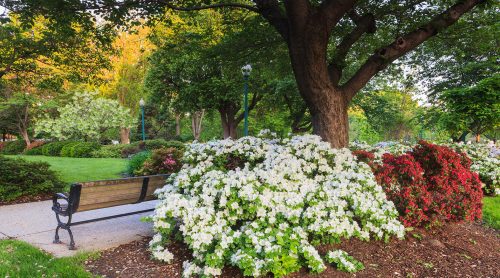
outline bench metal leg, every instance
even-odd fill
[[[53,242],[55,244],[60,244],[61,242],[59,238],[59,233],[58,235],[60,227],[58,224],[58,228],[57,226],[55,233],[55,238]]]
[[[72,214],[71,213],[68,215],[68,219],[66,223],[62,222],[60,218],[60,215],[56,212],[55,211],[56,218],[58,222],[58,225],[55,232],[55,237],[53,243],[57,244],[62,243],[59,238],[59,229],[63,228],[61,229],[67,230],[70,237],[70,242],[69,247],[68,245],[69,250],[76,250],[73,234],[70,227],[71,227]]]

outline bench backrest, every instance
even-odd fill
[[[159,188],[165,186],[165,181],[168,175],[155,175],[151,176],[146,176],[118,179],[77,183],[72,185],[70,192],[70,199],[73,203],[73,212],[77,212],[91,210],[141,202],[155,199],[154,191]]]

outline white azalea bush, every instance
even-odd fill
[[[326,256],[326,260],[331,263],[334,263],[337,267],[339,269],[343,271],[353,273],[364,269],[364,265],[353,257],[349,255],[348,254],[348,253],[340,249],[338,250],[329,251]]]
[[[152,217],[156,233],[150,244],[153,256],[157,259],[170,262],[174,256],[167,249],[169,239],[175,234],[180,236],[193,252],[194,260],[184,262],[184,277],[195,276],[208,277],[220,275],[223,266],[229,264],[241,268],[245,275],[259,276],[270,272],[277,276],[282,276],[306,266],[314,272],[322,272],[325,268],[324,261],[314,246],[323,243],[335,243],[344,238],[356,237],[363,240],[376,239],[387,239],[391,236],[404,237],[404,227],[398,220],[398,214],[392,202],[388,201],[382,189],[376,182],[368,165],[358,162],[348,149],[333,149],[317,136],[308,135],[282,139],[247,137],[236,140],[224,140],[190,144],[185,153],[185,165],[180,172],[171,176],[166,186],[157,192],[160,201]]]
[[[382,164],[382,158],[385,153],[389,153],[395,155],[401,155],[407,152],[412,150],[412,145],[408,143],[405,143],[390,141],[386,142],[380,142],[376,144],[370,145],[365,142],[351,142],[349,146],[351,150],[362,150],[370,152],[374,154],[375,158],[374,162],[378,164]]]
[[[472,162],[471,166],[471,170],[478,173],[482,182],[486,184],[485,192],[489,194],[496,195],[500,194],[500,147],[499,147],[492,143],[485,144],[481,143],[467,144],[461,143],[448,144],[457,151],[466,153]]]

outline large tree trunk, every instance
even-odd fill
[[[123,144],[130,144],[130,128],[121,128],[120,131],[120,143]]]
[[[289,51],[293,69],[301,96],[303,97],[307,105],[312,116],[313,132],[318,135],[324,140],[330,143],[332,147],[338,148],[347,147],[349,142],[348,133],[349,128],[348,123],[348,115],[347,111],[349,102],[350,101],[344,92],[334,85],[330,77],[328,70],[326,53],[328,41],[327,31],[324,25],[308,25],[306,22],[304,26],[292,26],[292,28],[303,28],[303,31],[292,31],[290,36]]]
[[[348,134],[349,129],[347,107],[348,109],[348,104],[343,99],[342,95],[334,90],[333,90],[327,94],[323,101],[314,102],[312,109],[312,115],[313,133],[319,135],[324,140],[330,143],[334,147],[339,148],[348,146],[349,139]]]

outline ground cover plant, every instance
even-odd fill
[[[241,269],[245,275],[261,275],[271,272],[277,277],[299,270],[303,265],[313,272],[322,272],[325,268],[325,262],[314,246],[323,243],[333,243],[353,237],[365,240],[375,239],[382,240],[392,236],[403,237],[405,228],[398,220],[398,214],[392,202],[388,201],[382,188],[377,183],[368,165],[360,162],[346,149],[332,149],[328,143],[322,142],[318,136],[307,135],[293,137],[289,139],[270,139],[247,137],[236,140],[211,141],[207,143],[194,143],[188,146],[184,158],[185,167],[178,173],[172,175],[165,187],[158,192],[160,202],[152,218],[156,234],[149,244],[154,258],[170,263],[174,256],[167,248],[169,239],[175,234],[181,237],[193,252],[194,260],[184,262],[184,274],[187,278],[193,275],[217,276],[225,265],[232,265]],[[351,269],[347,264],[338,268]],[[176,219],[180,221],[176,230]]]
[[[28,244],[21,241],[11,240],[0,240],[0,277],[77,277],[81,278],[88,277],[93,277],[93,275],[85,271],[83,265],[84,261],[90,258],[98,258],[93,254],[80,254],[73,257],[59,258],[55,258],[51,255],[40,250]]]
[[[77,158],[61,157],[39,156],[21,155],[23,156],[8,156],[11,157],[20,157],[27,161],[40,162],[45,162],[49,164],[51,169],[58,173],[61,179],[67,184],[75,182],[91,181],[96,180],[120,178],[126,170],[127,160],[115,158]]]
[[[55,171],[49,169],[50,165],[43,162],[30,162],[22,159],[0,156],[0,202],[8,202],[20,197],[28,197],[43,194],[49,194],[57,191],[61,191],[64,187],[64,182],[60,180]]]

